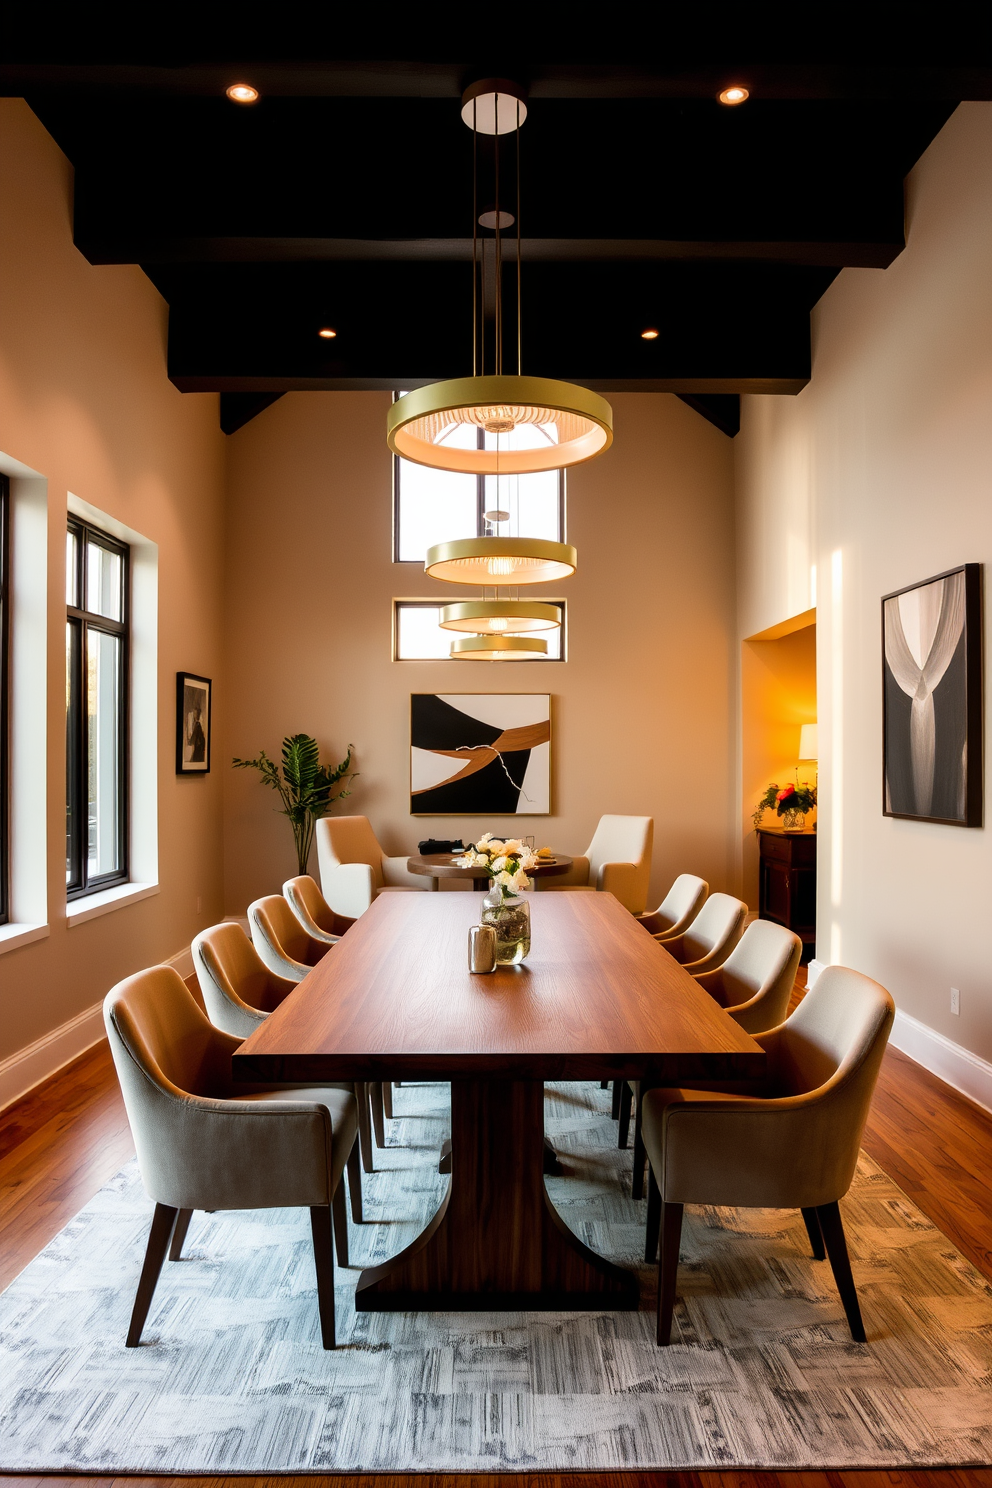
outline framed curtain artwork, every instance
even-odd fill
[[[211,720],[212,680],[180,671],[177,675],[177,718],[176,773],[181,774],[209,773],[210,768]]]
[[[416,816],[457,815],[541,815],[550,813],[550,694],[412,694],[411,699],[411,814]]]
[[[967,564],[882,598],[883,666],[883,813],[892,817],[980,828],[983,816],[983,757],[982,564]]]

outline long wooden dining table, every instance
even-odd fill
[[[642,1079],[658,1084],[760,1077],[766,1054],[610,894],[581,892],[532,896],[532,952],[522,964],[481,975],[467,970],[467,929],[481,918],[481,895],[383,893],[233,1056],[235,1079],[311,1084],[345,1080],[451,1081],[451,1176],[444,1200],[423,1233],[396,1257],[362,1272],[355,1295],[358,1310],[557,1310],[635,1308],[639,1292],[634,1274],[592,1251],[566,1226],[549,1198],[544,1181],[544,1080]]]

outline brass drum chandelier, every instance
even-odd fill
[[[434,468],[471,474],[521,474],[564,468],[591,459],[608,448],[612,441],[612,410],[606,400],[582,386],[522,374],[520,298],[520,129],[527,112],[522,89],[505,79],[486,79],[472,85],[463,96],[462,117],[473,133],[473,375],[412,390],[394,402],[388,415],[387,440],[391,451],[405,459]],[[516,374],[503,374],[504,318],[502,300],[502,228],[514,219],[499,206],[499,135],[516,134],[516,263],[517,267]],[[495,135],[495,207],[483,214],[483,224],[495,228],[495,323],[489,359],[485,342],[486,256],[479,257],[478,135]],[[476,448],[465,448],[447,441],[466,424],[482,431]]]

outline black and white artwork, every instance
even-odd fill
[[[968,564],[884,597],[882,603],[884,701],[883,705],[884,815],[973,827],[982,825],[982,735],[981,564]]]
[[[183,672],[177,674],[177,738],[176,771],[181,774],[210,772],[211,697],[212,680]]]
[[[542,815],[550,813],[550,695],[542,694],[413,694],[411,698],[411,814],[416,815]]]

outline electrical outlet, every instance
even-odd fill
[[[960,1015],[960,993],[959,989],[951,987],[950,992],[950,1006],[952,1014],[956,1015]]]

